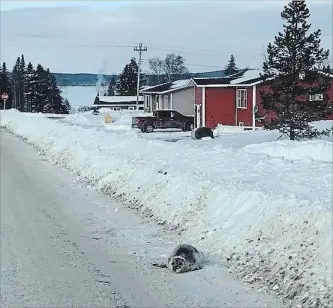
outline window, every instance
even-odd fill
[[[172,113],[171,111],[171,118],[177,119],[178,117],[179,119],[179,114],[178,113],[173,111]]]
[[[159,118],[170,118],[171,116],[170,111],[159,111]]]
[[[247,89],[238,89],[237,92],[237,108],[246,109],[247,107]]]
[[[323,99],[323,94],[310,94],[309,97],[309,101],[322,101]]]

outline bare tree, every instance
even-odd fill
[[[153,73],[155,79],[157,83],[162,83],[164,71],[164,63],[160,58],[156,57],[148,60],[149,68]]]
[[[185,66],[185,61],[183,57],[182,56],[171,53],[172,54],[167,54],[165,59],[164,62],[164,69],[167,76],[169,82],[176,80],[179,76],[188,73],[188,69]]]

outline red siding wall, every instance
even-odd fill
[[[333,105],[333,80],[332,78],[330,85],[330,90],[328,92],[329,100]],[[333,112],[328,118],[328,119],[333,120]],[[332,107],[333,109],[333,106]]]
[[[330,83],[330,89],[328,93],[330,101],[333,101],[333,78]]]
[[[268,118],[270,118],[274,117],[274,113],[272,112],[267,112],[263,109],[262,104],[260,93],[262,91],[267,93],[267,92],[271,91],[271,88],[269,84],[263,84],[257,86],[257,97],[256,102],[259,109],[259,113],[260,115],[264,115]],[[327,94],[328,94],[330,103],[331,102],[333,102],[333,78],[330,83],[330,89]],[[328,118],[333,120],[333,115],[332,115]],[[262,125],[261,124],[257,122],[258,126]]]
[[[247,109],[237,109],[237,117],[236,114],[236,88],[206,88],[206,126],[210,127],[214,127],[218,124],[229,125],[238,125],[239,122],[244,122],[244,126],[252,126],[252,112],[253,104],[252,87],[248,88],[243,87],[239,87],[239,89],[247,89]]]
[[[235,88],[231,87],[221,88],[205,88],[206,126],[213,128],[218,124],[229,125],[238,125],[239,122],[244,122],[244,126],[252,126],[253,95],[253,87],[241,87]],[[266,112],[263,108],[260,93],[261,91],[268,92],[272,89],[269,84],[262,84],[256,86],[256,104],[259,110],[259,114],[268,118],[274,117],[273,112]],[[247,89],[247,109],[237,109],[237,117],[236,114],[236,97],[237,89]],[[196,104],[202,104],[202,88],[195,88],[195,100]],[[333,101],[333,79],[331,82],[331,87],[328,93],[330,101]],[[263,124],[257,121],[256,122],[256,126],[260,126]],[[333,115],[329,118],[333,119]]]
[[[206,114],[206,126],[213,128],[218,124],[231,125],[235,125],[235,88],[206,88],[205,92],[206,92],[205,98]]]

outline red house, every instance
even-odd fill
[[[262,106],[260,92],[270,91],[270,83],[268,80],[264,81],[260,75],[261,70],[252,69],[226,77],[218,78],[193,78],[195,95],[195,127],[206,126],[212,128],[219,124],[234,126],[243,126],[255,128],[262,125],[255,120],[255,115],[254,110],[258,108],[259,114],[264,114],[265,112]],[[328,93],[329,99],[333,101],[333,75],[330,75],[331,81],[330,89]],[[317,94],[309,97],[310,100],[318,100],[322,99],[322,95]]]

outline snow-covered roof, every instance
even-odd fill
[[[192,79],[182,79],[184,80],[180,80],[174,81],[170,87],[170,89],[176,89],[180,88],[187,87],[187,86],[191,80]]]
[[[145,86],[141,87],[140,91],[145,91],[150,89],[156,87],[156,85],[154,86]]]
[[[183,80],[178,80],[171,83],[170,82],[156,85],[154,86],[147,87],[141,90],[140,92],[147,93],[147,94],[151,93],[155,93],[162,94],[171,92],[188,87],[190,84],[192,80],[193,79],[181,79]]]
[[[242,77],[235,79],[230,81],[230,84],[234,84],[245,83],[252,80],[257,79],[258,79],[262,76],[259,74],[263,74],[263,71],[260,69],[250,69],[246,71],[245,71]]]
[[[99,100],[100,102],[117,103],[132,102],[137,100],[137,97],[135,96],[99,96]],[[144,100],[143,96],[140,96],[139,99],[139,101],[144,101]]]

